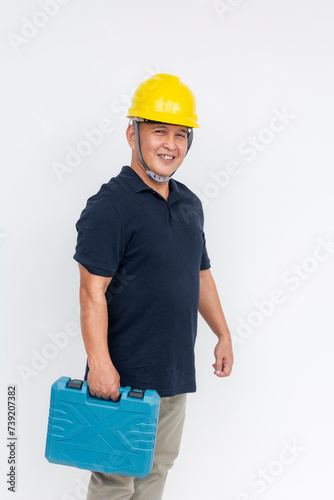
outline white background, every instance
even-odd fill
[[[128,120],[124,117],[134,88],[147,77],[158,72],[177,74],[195,92],[200,129],[196,130],[192,149],[175,177],[201,196],[204,205],[207,246],[220,298],[234,342],[235,363],[231,376],[222,380],[213,375],[215,336],[200,317],[196,349],[198,391],[188,396],[187,416],[180,454],[168,478],[163,499],[224,500],[282,500],[333,498],[333,444],[333,287],[334,256],[331,244],[319,251],[319,241],[333,241],[334,184],[333,163],[333,3],[329,0],[229,0],[137,1],[65,1],[53,15],[41,14],[43,1],[2,1],[1,154],[2,164],[0,238],[2,297],[2,316],[1,439],[1,497],[23,500],[84,500],[89,472],[47,463],[44,454],[51,384],[62,375],[83,379],[86,357],[79,329],[78,300],[79,272],[73,257],[76,240],[75,224],[89,197],[131,160],[125,133]],[[8,384],[17,384],[17,493],[7,492],[6,393]],[[57,177],[54,162],[65,164],[67,152],[85,138],[84,131],[95,129],[104,118],[114,126],[77,166]],[[228,162],[235,160],[239,171],[224,184],[213,179],[226,177]],[[68,343],[64,348],[56,348],[51,336],[61,332]],[[277,113],[286,114],[285,122],[272,119]],[[281,304],[268,304],[280,292]],[[77,333],[71,337],[64,333],[71,325]],[[266,316],[255,302],[266,303]],[[250,325],[247,331],[240,327],[242,320]],[[248,146],[255,136],[258,147]]]

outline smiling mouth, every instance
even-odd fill
[[[172,160],[176,157],[173,156],[161,154],[158,154],[159,157],[167,160]]]

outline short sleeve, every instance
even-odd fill
[[[118,211],[112,199],[102,195],[96,194],[87,200],[86,206],[82,212],[79,219],[76,224],[77,234],[77,244],[75,250],[74,259],[85,267],[90,273],[101,276],[108,277],[113,277],[117,270],[120,261],[124,253],[124,238],[122,222]]]
[[[204,230],[204,215],[202,205],[201,203],[201,213],[200,217],[201,221],[201,225],[203,241],[202,254],[200,268],[200,270],[205,270],[210,268],[211,266],[210,260],[208,254],[206,246],[206,240]]]

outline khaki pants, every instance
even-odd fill
[[[116,475],[96,472],[92,472],[88,488],[87,500],[161,500],[168,472],[177,456],[178,456],[186,410],[186,393],[171,397],[162,397],[160,403],[160,407],[152,472],[144,478],[135,478],[127,476]]]

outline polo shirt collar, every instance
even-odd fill
[[[144,190],[148,190],[155,191],[151,187],[147,185],[135,171],[129,166],[123,166],[121,171],[119,175],[135,192],[139,192]],[[176,191],[175,192],[179,193],[179,189],[176,182],[172,178],[169,181],[169,188],[170,192]]]

